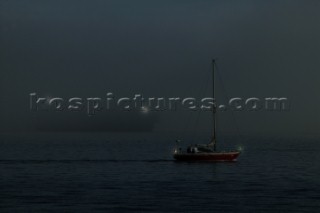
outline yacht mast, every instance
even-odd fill
[[[213,95],[213,102],[214,102],[212,111],[213,113],[213,126],[212,139],[211,143],[213,146],[213,150],[216,151],[216,108],[215,91],[215,74],[214,76],[215,72],[215,59],[212,59],[212,79],[213,85],[212,83]]]

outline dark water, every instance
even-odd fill
[[[166,135],[147,134],[143,135],[132,134],[122,135],[59,135],[45,134],[40,136],[1,136],[0,147],[0,212],[286,212],[319,212],[320,202],[320,145],[317,139],[298,139],[264,138],[254,137],[243,139],[238,143],[233,138],[225,139],[225,143],[233,145],[242,145],[244,150],[237,163],[179,163],[172,160],[170,153],[173,147],[172,138]]]

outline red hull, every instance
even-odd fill
[[[222,152],[204,153],[176,153],[172,156],[177,160],[182,161],[236,161],[237,157],[241,154],[240,153],[239,151],[233,151],[229,152]]]

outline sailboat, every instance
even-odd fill
[[[178,145],[179,140],[177,140],[177,145],[174,151],[173,155],[174,159],[175,159],[179,161],[236,161],[241,152],[239,150],[231,151],[217,151],[216,144],[217,144],[216,133],[216,111],[214,106],[212,110],[213,114],[213,125],[212,136],[211,141],[207,144],[197,144],[188,146],[186,151],[182,151],[182,150]],[[212,63],[212,78],[213,84],[212,89],[213,87],[213,100],[215,100],[215,61],[213,58]]]

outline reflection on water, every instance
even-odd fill
[[[2,137],[0,144],[0,167],[1,171],[0,180],[0,212],[61,212],[127,212],[212,212],[216,210],[227,212],[281,212],[285,211],[300,212],[316,212],[320,206],[319,200],[320,196],[319,145],[316,140],[295,140],[273,139],[248,139],[241,142],[244,150],[238,161],[234,163],[194,163],[176,162],[172,160],[171,151],[174,143],[167,137],[148,135],[140,139],[141,135],[130,136],[90,137],[85,138],[81,135],[68,138],[61,137],[44,140],[35,138],[13,139],[9,137]]]

